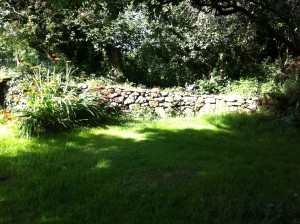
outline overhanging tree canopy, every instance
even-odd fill
[[[299,0],[242,0],[238,1],[234,0],[190,0],[192,5],[200,10],[207,11],[214,11],[216,15],[222,15],[224,16],[238,13],[244,16],[257,26],[257,32],[259,35],[273,39],[284,45],[288,49],[291,54],[299,56],[300,54],[300,4]],[[136,3],[144,2],[159,12],[162,6],[166,4],[176,4],[186,0],[135,0]]]
[[[238,1],[234,0],[188,0],[192,5],[200,10],[207,11],[213,11],[218,15],[222,15],[224,16],[237,13],[244,16],[257,26],[257,33],[262,36],[273,39],[282,44],[289,49],[289,53],[296,55],[300,55],[300,2],[297,0],[242,0]],[[122,0],[118,1],[110,0],[90,0],[89,3],[93,4],[100,9],[104,6],[108,11],[111,17],[112,18],[116,17],[121,10],[129,3],[133,1],[136,3],[146,3],[150,8],[154,8],[158,13],[164,4],[177,4],[185,0]],[[10,14],[5,16],[10,19],[12,15],[18,16],[19,9],[32,5],[33,1],[28,0],[17,1],[11,0],[7,0],[5,1],[1,1],[0,6],[2,12],[10,11]],[[43,4],[47,2],[63,8],[67,7],[72,8],[80,7],[83,1],[83,0],[68,1],[64,0],[60,1],[56,0],[41,0],[39,1],[34,1],[37,4]]]
[[[15,42],[25,41],[28,46],[37,50],[41,55],[46,56],[51,59],[51,53],[63,53],[65,57],[76,65],[87,67],[88,72],[94,72],[98,70],[104,60],[105,55],[115,67],[115,60],[110,60],[115,58],[118,54],[117,50],[113,45],[110,40],[112,22],[116,19],[119,13],[127,4],[129,0],[119,1],[113,1],[107,0],[99,1],[87,0],[67,1],[45,0],[5,0],[0,2],[0,34],[4,41],[12,39]]]

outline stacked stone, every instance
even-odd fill
[[[139,88],[129,88],[114,86],[109,86],[105,87],[96,87],[91,89],[94,96],[100,96],[104,95],[108,98],[104,102],[108,101],[112,107],[118,107],[125,111],[136,111],[142,108],[149,108],[157,113],[160,117],[165,117],[173,111],[176,111],[187,116],[191,115],[211,113],[220,113],[230,111],[240,111],[249,113],[253,113],[259,109],[259,105],[263,105],[267,107],[274,103],[268,99],[260,99],[256,97],[246,98],[240,96],[220,95],[195,95],[190,92],[178,93],[180,92],[171,92],[161,91],[160,88],[147,89]],[[23,90],[18,88],[18,86],[12,85],[6,95],[6,102],[11,106],[16,107],[23,103],[24,99]],[[89,88],[85,85],[78,86],[79,92]]]
[[[185,115],[194,115],[198,113],[202,114],[209,113],[214,113],[230,111],[243,111],[249,113],[256,111],[261,102],[258,97],[246,98],[239,96],[211,95],[195,95],[188,93],[173,93],[161,91],[159,88],[147,89],[128,89],[120,87],[113,87],[109,86],[102,90],[102,93],[108,96],[111,106],[115,107],[119,107],[125,110],[131,111],[138,110],[143,107],[147,107],[152,109],[159,115],[163,117],[167,116],[168,112],[173,109],[179,110]]]

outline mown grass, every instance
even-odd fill
[[[102,128],[83,130],[70,133],[50,136],[46,138],[24,139],[16,138],[9,126],[1,126],[0,131],[0,176],[5,177],[0,184],[0,223],[160,223],[218,223],[222,224],[259,223],[300,223],[300,146],[299,131],[286,127],[270,117],[262,115],[249,116],[233,114],[220,116],[211,116],[199,118],[177,118],[155,121],[146,121]]]

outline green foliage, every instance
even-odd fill
[[[193,13],[187,4],[182,4],[181,7],[172,8],[170,7],[165,8],[162,17],[152,17],[149,13],[142,11],[138,12],[145,14],[150,22],[147,24],[148,30],[141,32],[147,34],[140,46],[132,50],[133,51],[124,52],[124,71],[126,76],[132,81],[150,86],[157,85],[164,87],[175,86],[183,86],[187,82],[193,82],[195,74],[192,68],[195,60],[196,60],[195,55],[191,57],[191,52],[193,49],[193,41],[196,35],[189,32],[189,28],[193,25],[195,17]],[[175,23],[179,23],[177,28]],[[135,29],[140,29],[137,25]]]
[[[206,78],[205,76],[201,79],[195,82],[195,90],[197,94],[205,95],[206,94],[216,94],[223,93],[229,81],[229,80],[220,73],[215,70],[210,74],[210,77]]]
[[[277,86],[274,86],[274,82],[273,81],[269,82],[262,82],[260,81],[256,78],[249,78],[245,79],[242,79],[234,81],[231,82],[229,86],[225,89],[225,93],[229,94],[240,95],[246,97],[262,97],[267,96],[265,95],[269,93]]]
[[[16,77],[20,75],[20,71],[21,70],[7,67],[0,67],[0,79],[7,78],[11,78]]]
[[[246,97],[266,97],[270,92],[274,92],[279,88],[280,80],[283,75],[277,62],[273,63],[265,61],[259,64],[256,64],[257,68],[252,68],[258,73],[250,75],[246,75],[236,80],[232,78],[227,77],[222,70],[220,71],[215,70],[211,73],[209,78],[204,77],[204,78],[195,82],[195,91],[199,94],[227,94],[240,95]]]
[[[271,39],[259,36],[263,28],[250,20],[246,13],[215,16],[209,9],[216,9],[220,11],[211,1],[205,1],[210,8],[202,8],[203,2],[172,0],[173,5],[167,4],[163,7],[159,7],[159,14],[154,14],[148,11],[146,5],[133,6],[129,0],[119,1],[110,1],[78,0],[67,5],[63,2],[47,1],[38,2],[30,0],[28,1],[9,1],[0,4],[3,9],[0,15],[0,46],[10,45],[14,50],[6,49],[6,56],[12,56],[18,52],[23,60],[31,64],[38,59],[54,61],[50,56],[54,53],[78,66],[87,73],[95,73],[101,75],[110,74],[118,78],[149,86],[158,85],[163,87],[176,86],[182,86],[193,83],[199,80],[210,80],[203,92],[215,89],[215,81],[211,81],[211,74],[217,72],[222,80],[263,75],[260,68],[260,63],[268,56],[276,57],[282,49]],[[289,35],[284,22],[280,21],[277,14],[267,8],[268,4],[258,1],[262,10],[253,7],[248,1],[243,1],[246,12],[250,11],[269,21],[274,17],[273,25],[268,23],[277,31]],[[36,50],[40,55],[23,55],[22,51],[28,47]],[[271,9],[284,9],[282,2],[277,2]],[[159,6],[162,1],[147,1],[151,6]],[[297,18],[296,9],[289,12]],[[300,29],[294,29],[295,37]],[[202,11],[194,8],[196,4]],[[219,5],[221,1],[212,1]],[[275,54],[270,54],[271,50],[275,51]],[[235,10],[236,4],[231,7]],[[293,40],[298,38],[289,38]]]
[[[270,42],[274,41],[281,44],[295,55],[300,55],[300,50],[299,43],[300,39],[299,22],[299,0],[282,1],[280,0],[267,1],[263,0],[252,1],[246,0],[237,1],[225,0],[205,0],[201,1],[197,0],[189,0],[190,4],[201,11],[208,12],[214,11],[216,15],[223,16],[239,15],[237,16],[241,19],[245,19],[247,23],[253,25],[264,41]],[[135,0],[136,3],[146,2],[149,6],[160,13],[162,10],[162,6],[169,3],[178,5],[181,2],[186,2],[182,0],[171,0],[166,2],[163,0],[150,1],[146,0]],[[279,46],[277,46],[277,50],[279,50]]]
[[[183,86],[187,83],[199,82],[200,92],[206,92],[219,91],[226,83],[218,87],[222,80],[233,79],[237,79],[241,77],[264,76],[265,72],[261,68],[260,64],[262,60],[265,49],[263,44],[257,43],[257,37],[252,26],[242,17],[238,17],[234,15],[226,17],[215,17],[213,14],[200,12],[196,10],[188,3],[184,2],[176,6],[165,6],[159,17],[154,17],[142,11],[137,12],[149,17],[149,23],[146,37],[140,46],[130,51],[123,52],[125,76],[131,81],[144,84],[149,86],[158,85],[163,87],[176,86]],[[137,25],[135,29],[140,29]],[[140,23],[145,22],[140,20]]]
[[[146,3],[138,6],[134,5],[131,0],[114,1],[108,0],[99,1],[91,0],[79,0],[70,2],[64,1],[57,2],[52,0],[44,1],[16,1],[9,0],[0,3],[0,63],[7,67],[16,64],[12,59],[17,53],[25,64],[22,68],[26,69],[36,65],[42,60],[57,65],[56,59],[63,61],[70,61],[77,66],[87,74],[93,73],[98,75],[114,77],[118,81],[128,80],[137,84],[167,87],[196,83],[199,93],[221,93],[230,81],[244,78],[239,82],[233,82],[234,91],[243,86],[250,86],[257,89],[254,79],[250,82],[245,81],[248,77],[257,78],[257,82],[262,83],[261,78],[268,76],[270,66],[263,61],[270,56],[271,61],[280,55],[284,57],[291,52],[295,54],[300,39],[298,26],[299,16],[296,0],[291,0],[288,4],[277,0],[271,4],[261,0],[251,3],[247,0],[243,0],[241,6],[231,1],[193,1],[170,0],[169,4],[161,0],[151,1],[135,0]],[[153,13],[146,5],[160,13]],[[261,94],[259,90],[253,90],[253,94]],[[59,57],[53,58],[53,54]],[[280,13],[285,12],[287,16]]]
[[[299,69],[293,72],[288,78],[288,79],[284,81],[284,83],[280,85],[277,91],[271,92],[270,95],[276,102],[275,109],[278,114],[288,123],[292,125],[300,126],[300,76]]]
[[[0,14],[0,45],[7,45],[14,48],[13,54],[19,54],[22,61],[32,63],[33,57],[28,58],[23,56],[21,51],[30,48],[38,52],[39,60],[55,63],[56,59],[51,55],[55,54],[67,61],[71,61],[74,65],[79,66],[88,73],[94,72],[101,67],[101,61],[103,57],[102,53],[95,51],[93,44],[85,34],[84,25],[79,23],[80,18],[79,14],[85,15],[81,10],[88,9],[83,7],[69,9],[67,8],[61,8],[57,5],[42,1],[37,2],[29,0],[29,1],[14,2],[8,1],[0,4],[3,10]],[[70,2],[69,7],[71,8],[72,4]],[[100,17],[98,19],[102,21]]]
[[[0,106],[0,125],[3,124],[1,125],[5,125],[7,124],[13,120],[13,116],[11,112],[6,110],[3,110]]]
[[[40,67],[39,71],[31,78],[23,79],[23,86],[24,103],[19,105],[15,108],[21,115],[21,133],[26,136],[34,136],[51,132],[58,132],[66,130],[70,130],[77,127],[86,126],[93,126],[101,124],[106,116],[105,104],[99,104],[99,100],[103,100],[103,96],[97,97],[93,96],[89,90],[85,90],[78,94],[78,89],[71,85],[73,69],[67,67],[65,72],[56,72],[55,69],[45,71]]]

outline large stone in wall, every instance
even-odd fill
[[[248,99],[247,98],[246,103],[250,105],[255,105],[256,102],[250,99]]]
[[[169,94],[169,92],[160,92],[161,96],[164,97],[168,96]]]
[[[115,88],[111,87],[106,87],[107,92],[110,94],[116,93],[115,92]]]
[[[195,103],[197,101],[197,97],[183,97],[183,101],[186,103],[190,103],[188,104],[192,103]]]
[[[167,102],[163,102],[165,103],[161,103],[158,105],[165,108],[169,108],[173,106],[174,106],[174,104]]]
[[[234,102],[238,100],[239,99],[235,96],[224,96],[224,98],[223,99],[227,102]]]
[[[131,97],[138,97],[140,94],[137,92],[133,92],[128,96]]]
[[[200,105],[202,106],[195,106],[194,109],[195,112],[199,112],[200,110],[205,104]]]
[[[198,97],[197,101],[196,102],[197,104],[202,103],[206,102],[205,101],[202,97]]]
[[[160,96],[158,92],[151,92],[150,95],[151,97],[155,98]]]
[[[195,108],[202,108],[205,104],[206,103],[196,102],[195,104]]]
[[[152,108],[158,107],[158,102],[156,101],[149,101],[149,107]]]
[[[239,96],[237,99],[237,102],[242,103],[242,104],[246,102],[244,101],[246,101],[244,97]]]
[[[115,88],[115,92],[120,96],[122,93],[122,89],[118,88],[116,90]]]
[[[214,97],[210,97],[205,99],[205,104],[215,104],[216,103],[216,99]]]
[[[125,97],[121,96],[120,97],[116,97],[111,101],[118,103],[123,103],[125,99]]]
[[[182,96],[181,95],[175,94],[174,97],[174,101],[181,101],[182,100]]]
[[[141,96],[139,96],[135,102],[136,103],[142,104],[147,102],[147,99],[145,97]]]
[[[168,102],[173,103],[174,102],[174,98],[171,96],[167,97],[165,97],[165,102]]]
[[[167,114],[164,108],[162,107],[156,107],[155,109],[155,113],[159,116],[163,118],[166,118],[167,116]]]
[[[165,100],[165,98],[164,97],[161,97],[154,99],[160,103],[164,102]]]
[[[116,93],[112,93],[114,94],[110,94],[109,97],[111,99],[117,97],[119,95]]]
[[[189,107],[188,107],[183,110],[183,114],[186,116],[194,116],[195,114],[193,109]]]
[[[160,89],[158,88],[153,88],[149,91],[152,93],[159,93],[160,91]]]
[[[119,103],[114,102],[110,102],[109,105],[111,107],[117,108],[121,106],[122,105],[117,104]]]
[[[257,110],[257,106],[255,105],[248,105],[247,108],[253,111]]]
[[[147,93],[145,92],[148,90],[144,89],[136,89],[136,92],[140,93],[141,94]]]
[[[204,105],[200,110],[200,112],[201,114],[214,113],[216,108],[216,104],[210,104],[208,103]]]
[[[127,105],[135,103],[135,98],[133,97],[129,97],[124,101],[124,105]]]
[[[227,103],[224,101],[226,100],[218,99],[216,101],[216,106],[215,111],[216,113],[220,113],[227,112],[229,109]]]
[[[130,104],[129,106],[129,110],[134,111],[136,111],[140,109],[141,107],[141,105],[137,103],[135,104]]]

